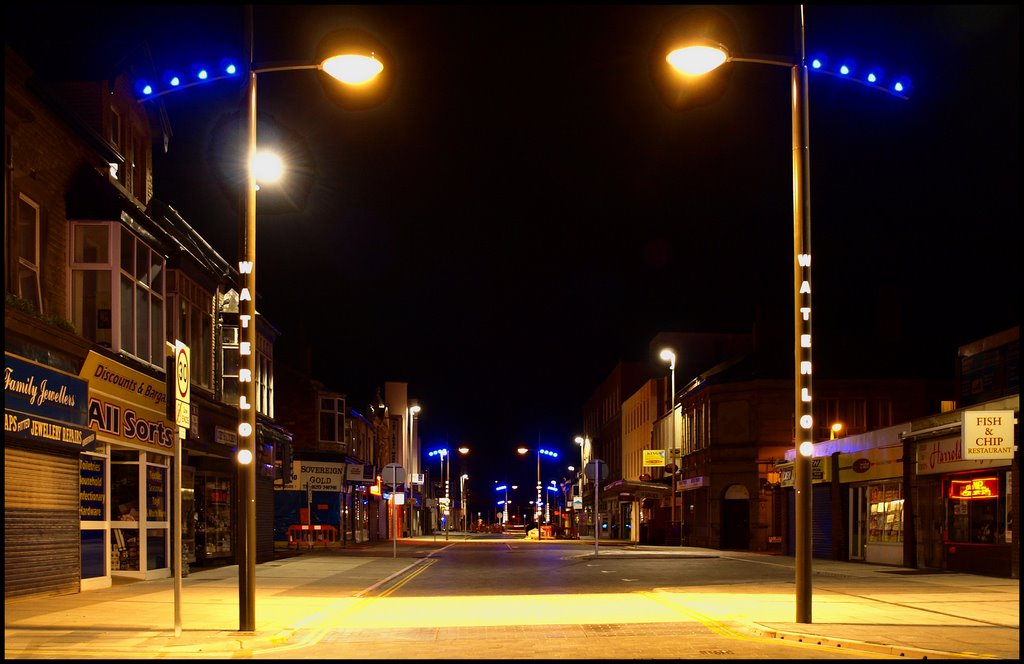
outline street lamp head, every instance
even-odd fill
[[[321,63],[321,68],[330,75],[341,82],[351,85],[362,85],[369,82],[383,71],[383,64],[371,53],[367,55],[359,54],[347,54],[331,56]]]
[[[464,445],[463,445],[458,448],[459,453],[464,455],[468,454],[470,450],[468,446]]]
[[[676,361],[676,355],[674,351],[668,348],[665,348],[660,351],[659,357],[664,361],[668,361],[670,364],[670,370],[674,370]]]
[[[517,448],[517,453],[521,455],[525,455],[529,450],[525,446],[521,446]]]
[[[675,49],[667,54],[666,60],[675,70],[688,75],[703,75],[717,68],[729,60],[729,54],[726,48],[720,44],[705,43],[687,46]]]
[[[576,436],[574,440],[574,442],[580,445],[582,445],[585,443],[585,439],[581,436]]]
[[[319,69],[323,74],[323,91],[333,102],[348,110],[363,110],[381,103],[389,96],[394,78],[394,67],[390,53],[381,41],[363,30],[352,28],[345,28],[328,33],[317,46],[315,62],[320,63]]]
[[[277,154],[267,151],[260,151],[255,154],[251,167],[254,175],[257,181],[266,183],[275,182],[280,179],[283,173],[283,162]]]
[[[421,407],[418,405],[412,405],[410,408],[410,413],[414,415],[419,413],[421,411]]]

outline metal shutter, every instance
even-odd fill
[[[274,529],[274,491],[272,478],[257,475],[255,492],[256,504],[256,559],[258,563],[270,561],[275,558]]]
[[[832,518],[830,485],[826,484],[812,485],[811,501],[812,535],[812,557],[831,559],[832,551]],[[796,547],[795,503],[796,492],[791,489],[786,491],[787,497],[788,520],[787,525],[787,537],[788,555],[795,555]]]
[[[54,595],[76,593],[80,590],[79,466],[77,453],[54,448],[45,450],[20,444],[5,438],[5,598],[33,595]]]

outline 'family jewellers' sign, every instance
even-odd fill
[[[54,444],[79,450],[90,450],[95,448],[96,434],[87,427],[87,383],[74,376],[5,352],[5,433],[37,442]]]

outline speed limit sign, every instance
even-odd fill
[[[175,387],[175,416],[176,424],[180,427],[189,428],[191,424],[190,409],[190,348],[181,341],[176,341],[174,357]]]

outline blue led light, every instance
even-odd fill
[[[845,65],[842,65],[839,70],[842,75],[848,75],[850,72],[849,68]]]
[[[869,73],[867,76],[867,80],[871,83],[876,83],[877,81],[876,77],[874,73]]]
[[[818,58],[814,58],[811,63],[812,68],[818,70],[816,69],[820,69],[823,65],[822,61]]]
[[[904,87],[902,83],[898,81],[894,84],[893,89],[897,92],[902,92],[904,91]]]
[[[206,80],[208,77],[208,73],[206,69],[201,69],[198,73],[197,75],[200,80]]]
[[[151,85],[149,84],[143,84],[142,89],[143,94],[148,95],[152,94],[153,93],[153,89]]]

